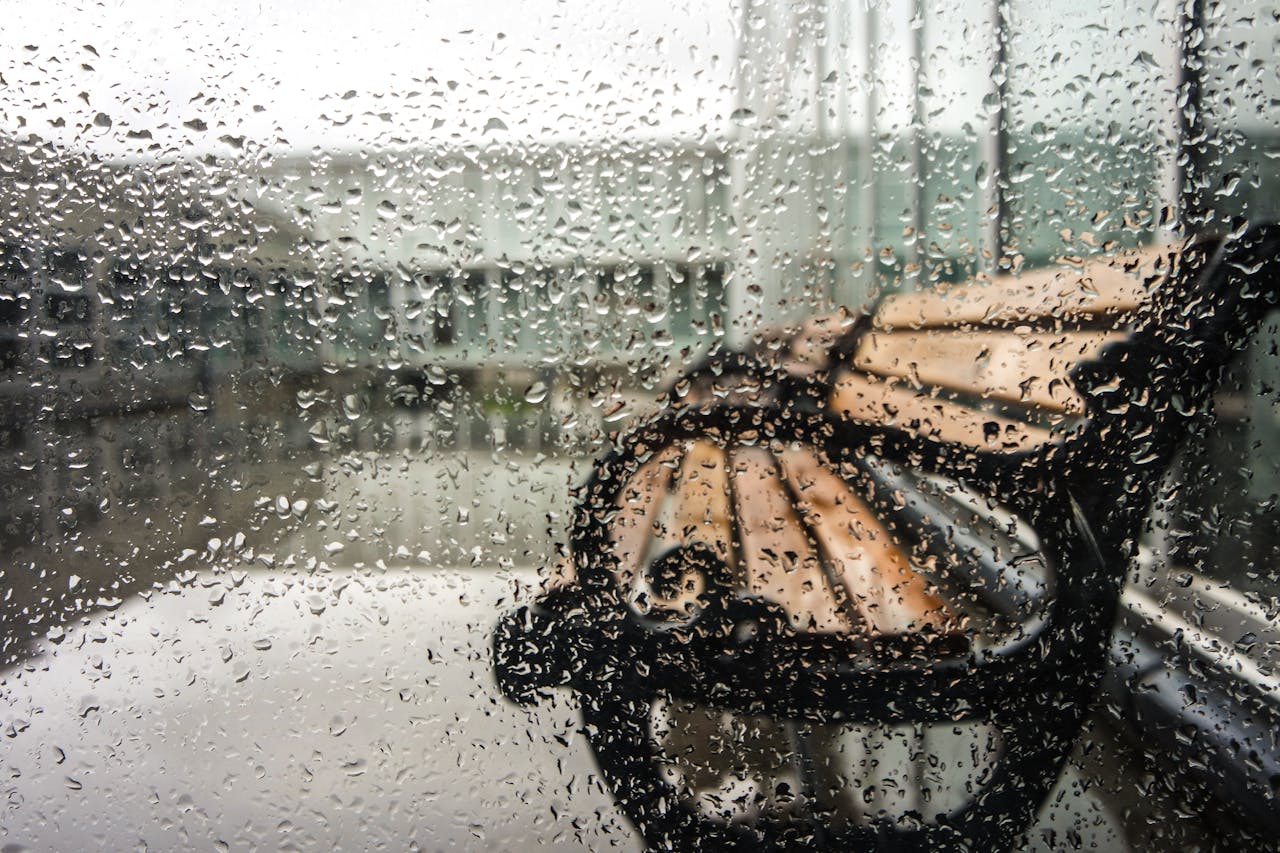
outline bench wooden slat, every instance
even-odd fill
[[[619,561],[617,576],[620,586],[634,594],[643,590],[654,606],[664,610],[684,610],[691,606],[704,589],[700,578],[669,596],[649,587],[649,579],[640,575],[643,565],[673,547],[697,543],[706,545],[729,565],[733,566],[732,529],[728,492],[728,472],[725,452],[710,442],[698,441],[688,445],[666,448],[638,470],[619,497],[619,512],[612,525],[612,544]],[[672,462],[678,463],[678,474],[672,471]]]
[[[872,635],[909,632],[930,625],[941,631],[952,630],[953,615],[940,598],[929,591],[925,579],[910,567],[907,557],[870,507],[851,491],[847,483],[810,452],[790,449],[780,456],[784,473],[791,483],[800,513],[835,565],[853,604],[863,616],[863,628]]]
[[[695,441],[687,449],[680,467],[679,475],[673,483],[673,491],[668,503],[672,511],[664,514],[663,537],[665,546],[703,543],[731,568],[736,568],[732,545],[733,529],[730,512],[728,464],[725,451],[711,442]]]
[[[820,557],[799,518],[769,452],[761,448],[745,448],[733,454],[733,471],[739,529],[742,539],[747,590],[776,602],[786,610],[795,629],[828,632],[848,632],[855,626],[841,599],[847,599],[842,590],[832,588],[822,568]]]
[[[1011,450],[1022,450],[1041,445],[1052,439],[1050,430],[1005,417],[982,412],[947,400],[934,398],[891,380],[873,378],[860,373],[844,370],[835,380],[828,408],[836,415],[864,422],[897,426],[939,441],[965,444],[977,448]]]
[[[611,529],[612,547],[618,559],[618,581],[625,589],[645,590],[655,607],[674,610],[685,608],[704,590],[697,583],[668,598],[660,595],[637,576],[642,564],[675,545],[706,544],[732,567],[735,526],[746,564],[741,568],[745,590],[781,604],[797,630],[828,632],[899,633],[928,624],[944,628],[952,619],[944,603],[931,593],[870,507],[809,451],[788,451],[779,459],[763,448],[741,448],[730,454],[710,442],[696,441],[685,447],[668,447],[638,469],[624,489]],[[826,559],[834,577],[822,568]]]
[[[900,377],[923,384],[939,386],[977,396],[982,396],[1074,415],[1083,411],[1083,400],[1069,384],[1068,369],[1078,361],[1094,356],[1106,343],[1121,338],[1118,333],[1104,332],[1022,333],[999,331],[981,332],[950,330],[944,331],[870,332],[861,341],[851,361],[855,368],[875,375]]]
[[[996,278],[986,285],[972,284],[936,291],[894,295],[886,298],[875,315],[875,326],[886,329],[920,328],[966,324],[1008,325],[1052,318],[1068,323],[1105,315],[1116,315],[1133,311],[1170,272],[1183,248],[1179,245],[1164,245],[1084,262],[1079,269],[1056,267]]]
[[[635,573],[649,552],[649,544],[654,535],[662,505],[670,489],[680,452],[679,447],[667,447],[655,454],[654,458],[643,464],[621,492],[618,501],[618,511],[610,527],[611,547],[618,560],[618,580],[625,589],[634,584]]]

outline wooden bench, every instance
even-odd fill
[[[1125,337],[1153,293],[1186,264],[1203,263],[1214,245],[1202,241],[1189,251],[1186,245],[1163,246],[940,290],[887,296],[866,313],[843,310],[809,320],[799,327],[768,330],[747,352],[751,359],[826,390],[825,410],[847,420],[895,426],[936,440],[1005,451],[1028,450],[1054,442],[1081,425],[1085,401],[1071,379],[1071,368]],[[642,467],[619,509],[613,529],[618,581],[645,610],[690,611],[702,589],[666,582],[666,596],[645,579],[643,569],[657,554],[692,543],[707,544],[738,573],[742,591],[771,599],[786,610],[796,630],[890,634],[921,630],[958,631],[965,615],[940,592],[854,483],[825,468],[811,452],[795,449],[773,456],[759,447],[730,453],[711,442],[691,441],[683,448],[669,447]],[[764,392],[759,374],[732,366],[717,372],[702,366],[674,383],[664,402],[669,406],[725,400],[763,404],[764,398],[796,393],[785,381]],[[994,588],[984,604],[1010,612],[1013,602],[999,600]],[[1003,573],[988,566],[991,585]],[[568,582],[572,574],[560,572],[556,583]]]
[[[1263,227],[1193,244],[1154,248],[935,291],[889,296],[865,312],[844,310],[765,334],[746,352],[715,357],[674,382],[658,414],[625,435],[581,493],[572,551],[539,606],[501,624],[494,640],[499,678],[509,696],[527,701],[539,687],[571,683],[583,697],[594,750],[624,809],[654,846],[760,849],[1000,849],[1009,846],[1052,784],[1098,681],[1124,568],[1163,471],[1234,350],[1276,300],[1280,231]],[[840,793],[867,784],[832,768],[841,728],[963,720],[987,721],[998,733],[985,788],[966,787],[970,805],[862,799]],[[786,793],[747,780],[790,779]]]

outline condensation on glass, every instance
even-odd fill
[[[645,849],[644,792],[712,835],[770,827],[820,849],[863,828],[886,839],[981,801],[1021,736],[978,718],[849,720],[768,712],[778,705],[701,701],[669,683],[641,703],[639,736],[620,754],[587,690],[540,689],[541,702],[517,706],[495,679],[495,624],[542,594],[607,587],[619,614],[667,643],[693,642],[726,601],[759,605],[716,642],[747,644],[769,636],[840,650],[842,668],[885,659],[887,638],[926,637],[908,653],[993,659],[1051,625],[1070,565],[1034,513],[964,473],[871,443],[849,452],[813,418],[877,426],[978,454],[1033,455],[1082,430],[1099,398],[1072,368],[1123,342],[1155,292],[1251,228],[1280,218],[1280,124],[1276,10],[1260,2],[702,2],[679,7],[531,0],[467,7],[226,6],[93,8],[73,3],[14,11],[0,39],[0,798],[3,850],[244,848]],[[1280,361],[1274,312],[1237,352],[1203,406],[1167,405],[1191,427],[1131,536],[1095,689],[1077,697],[1084,724],[1064,736],[1065,764],[1039,768],[1047,792],[1010,843],[1018,850],[1261,850],[1279,830]],[[646,663],[570,656],[571,669],[645,671]],[[673,411],[750,412],[692,427]],[[565,636],[600,637],[575,609]],[[646,755],[644,779],[618,756]]]

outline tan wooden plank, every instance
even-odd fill
[[[953,631],[956,627],[956,617],[939,597],[929,590],[926,580],[910,566],[907,556],[866,502],[809,450],[787,450],[780,457],[784,474],[799,498],[798,509],[838,570],[853,605],[863,617],[862,628],[873,635],[917,631],[928,625],[939,631]]]
[[[710,547],[719,557],[732,567],[734,558],[731,544],[733,533],[729,495],[729,483],[726,453],[721,447],[706,441],[694,441],[685,454],[678,477],[673,484],[673,495],[669,503],[673,511],[663,532],[665,541],[670,544],[686,544],[701,543]]]
[[[933,398],[920,391],[905,387],[898,380],[886,380],[851,371],[844,371],[835,378],[829,408],[834,414],[857,421],[896,426],[942,442],[957,443],[983,449],[1010,451],[1027,449],[1047,443],[1053,436],[1049,430],[997,415],[986,413],[946,400]]]
[[[747,590],[777,603],[785,609],[795,629],[824,632],[848,632],[855,626],[843,604],[843,590],[832,587],[823,571],[820,557],[797,514],[770,453],[762,448],[745,448],[732,453],[731,465],[744,564],[744,580]]]
[[[1133,311],[1150,295],[1152,287],[1165,279],[1183,250],[1182,244],[1170,244],[1089,260],[1076,264],[1039,269],[1015,276],[1000,276],[986,283],[967,284],[938,291],[894,295],[886,298],[875,314],[876,326],[885,329],[919,328],[967,324],[1007,325],[1053,317],[1068,323],[1104,315],[1116,315]]]
[[[634,595],[642,593],[651,604],[661,610],[690,612],[696,600],[706,589],[701,576],[691,576],[679,592],[670,596],[661,594],[650,586],[650,578],[634,571],[634,566],[647,564],[672,547],[701,543],[707,546],[732,568],[734,561],[732,542],[733,529],[728,492],[729,485],[726,454],[721,448],[707,441],[694,441],[682,450],[677,474],[669,480],[669,491],[657,501],[657,512],[645,517],[650,521],[647,542],[642,546],[633,543],[628,546],[630,555],[642,555],[633,564],[631,575],[618,578]]]
[[[793,340],[789,352],[788,369],[794,372],[808,372],[824,366],[829,349],[839,337],[855,324],[857,316],[847,308],[842,307],[834,313],[816,316],[805,322]]]
[[[1024,333],[1000,331],[932,330],[889,333],[872,331],[861,340],[852,360],[854,368],[877,375],[901,377],[922,385],[932,385],[1076,415],[1083,410],[1083,400],[1071,386],[1067,371],[1077,362],[1094,356],[1103,345],[1122,336],[1113,332],[1054,332]]]
[[[622,488],[618,496],[618,510],[610,526],[611,548],[617,559],[617,576],[620,584],[625,588],[633,584],[636,572],[649,554],[662,503],[669,493],[673,477],[683,454],[683,447],[673,446],[659,451],[636,471]]]
[[[829,350],[839,337],[855,323],[856,315],[847,308],[843,307],[834,312],[809,318],[798,327],[790,329],[790,337],[784,346],[773,348],[776,352],[775,362],[786,371],[794,375],[809,375],[825,367]]]

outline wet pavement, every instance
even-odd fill
[[[388,451],[294,452],[279,461],[219,468],[210,488],[175,503],[144,502],[57,540],[57,547],[22,551],[7,571],[38,571],[48,587],[73,587],[59,602],[61,618],[10,622],[11,631],[29,631],[0,677],[3,735],[3,851],[105,849],[419,849],[424,850],[639,849],[638,840],[600,781],[571,696],[564,692],[532,709],[516,708],[499,695],[492,674],[490,635],[497,614],[531,597],[539,567],[553,558],[571,507],[570,489],[587,471],[585,460],[519,453],[449,452],[402,448]],[[1028,849],[1126,849],[1120,815],[1109,811],[1112,765],[1097,759],[1107,746],[1077,755],[1030,836]]]
[[[526,849],[534,839],[552,849],[601,849],[628,837],[606,794],[592,781],[593,767],[572,708],[563,700],[529,712],[504,702],[493,687],[487,650],[493,607],[509,603],[518,578],[505,571],[474,577],[451,572],[390,570],[307,576],[266,571],[247,576],[211,608],[204,588],[132,602],[67,635],[63,642],[2,677],[7,717],[5,843],[32,850],[325,849]]]
[[[62,602],[79,615],[48,624],[0,676],[5,742],[5,808],[0,823],[8,850],[255,848],[298,849],[522,849],[532,837],[552,849],[598,849],[632,841],[599,784],[568,698],[527,712],[502,700],[493,682],[488,638],[495,616],[536,583],[533,555],[550,553],[553,505],[567,501],[570,459],[524,460],[478,453],[440,455],[353,453],[307,455],[220,476],[230,485],[166,518],[152,505],[130,524],[102,522],[52,549],[27,549],[21,557],[58,586],[110,588],[111,565],[89,566],[85,554],[147,553],[154,560],[150,576],[139,576],[136,556],[119,574],[117,588]]]
[[[601,784],[572,702],[565,693],[528,711],[506,703],[493,684],[488,640],[494,614],[524,595],[535,576],[528,571],[347,570],[314,573],[266,570],[133,600],[68,631],[63,639],[0,678],[5,703],[6,850],[351,849],[436,850],[639,849],[639,843]],[[1031,849],[1057,849],[1045,841],[1075,831],[1105,850],[1124,849],[1099,797],[1081,793],[1081,773],[1069,772],[1042,822],[1057,835],[1037,834]]]

